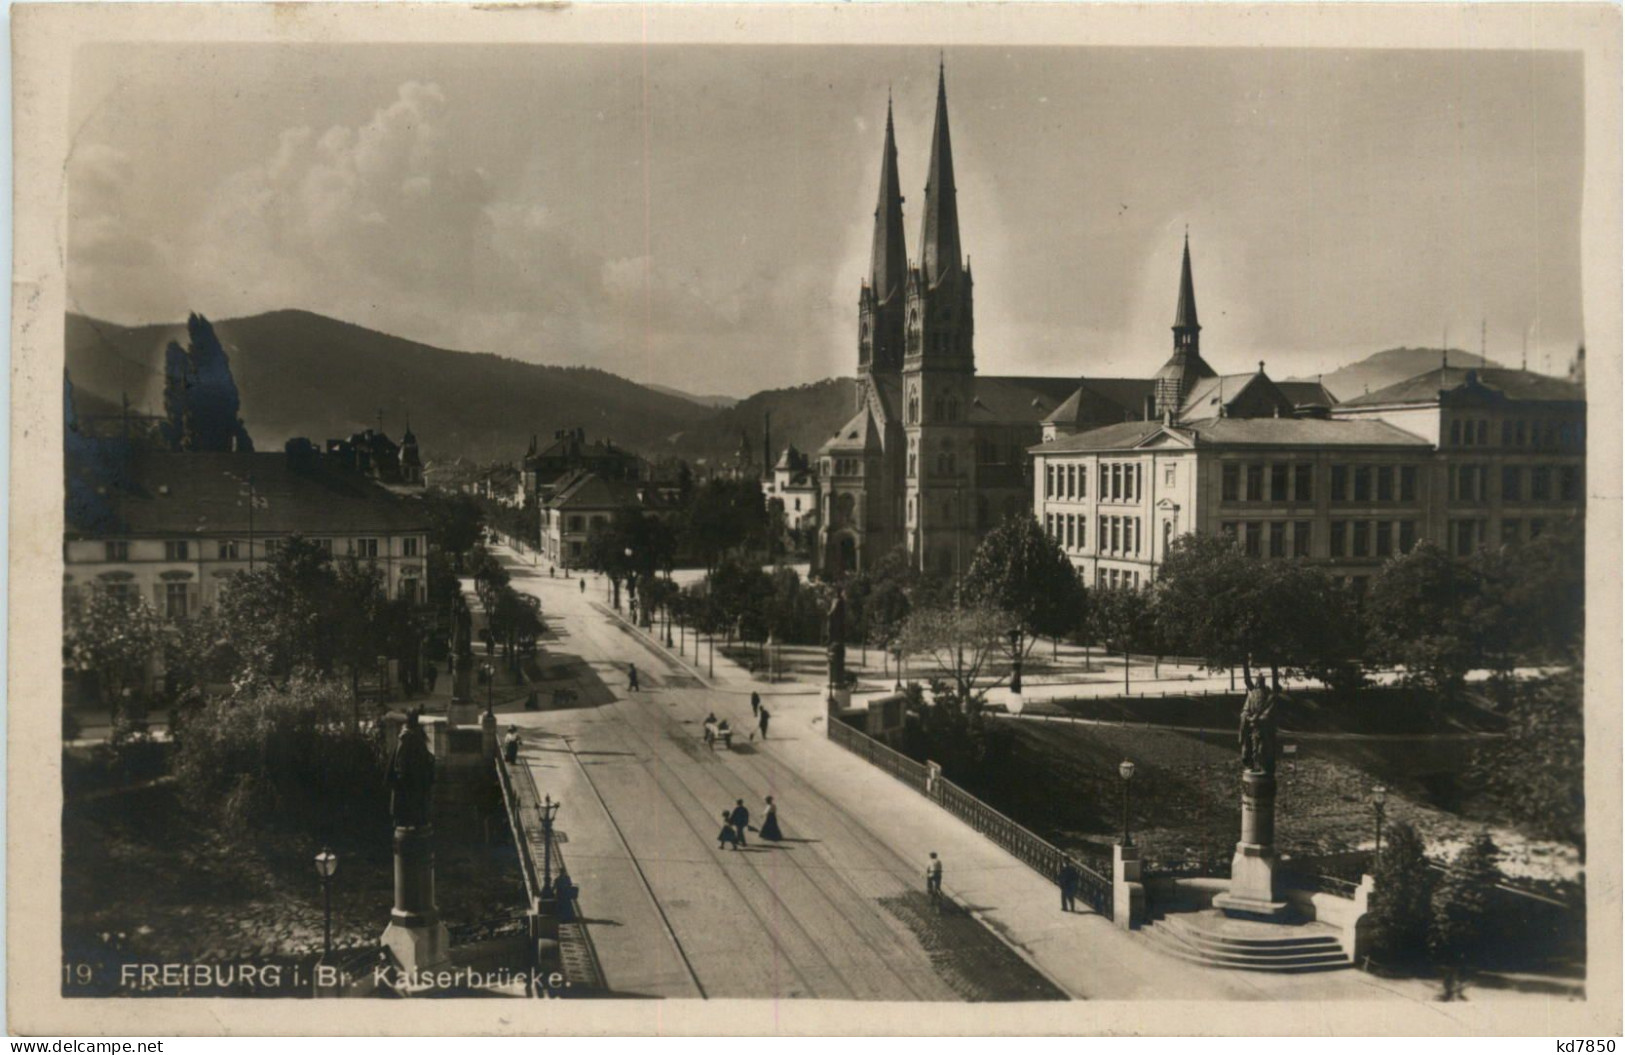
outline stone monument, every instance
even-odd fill
[[[1233,857],[1230,890],[1214,897],[1213,904],[1229,915],[1278,920],[1288,913],[1288,903],[1278,892],[1275,877],[1276,856],[1274,842],[1276,788],[1275,767],[1277,711],[1283,699],[1278,683],[1267,690],[1262,674],[1255,680],[1246,674],[1247,693],[1240,717],[1238,739],[1242,755],[1242,800],[1241,837]]]
[[[447,716],[448,723],[452,725],[469,725],[475,723],[479,708],[473,698],[473,679],[474,657],[472,647],[471,617],[466,607],[461,607],[455,615],[451,653],[451,663],[453,679],[452,697]]]
[[[828,701],[843,707],[850,704],[850,689],[848,685],[845,664],[845,646],[846,626],[844,592],[838,589],[827,613],[826,626],[828,641],[827,651],[829,684]]]
[[[407,715],[389,765],[390,810],[394,826],[394,902],[389,921],[381,940],[405,972],[419,972],[446,962],[450,955],[449,933],[439,917],[435,898],[434,863],[430,817],[435,761],[419,719],[421,713],[415,709]]]

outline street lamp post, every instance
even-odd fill
[[[315,858],[315,866],[322,882],[324,897],[324,948],[323,963],[331,962],[332,954],[332,932],[331,883],[338,864],[338,858],[325,846]]]
[[[1127,847],[1132,846],[1130,830],[1130,787],[1135,770],[1135,765],[1132,761],[1124,760],[1119,764],[1119,773],[1123,783],[1123,812],[1122,819],[1123,825],[1122,846]]]
[[[1014,627],[1007,633],[1010,639],[1012,654],[1012,671],[1010,687],[1012,693],[1018,695],[1022,694],[1022,652],[1021,648],[1022,636],[1022,628]]]
[[[902,674],[903,676],[903,649],[899,646],[894,649],[896,681],[894,687],[895,691],[901,691],[903,687]]]
[[[1373,787],[1372,794],[1375,817],[1375,849],[1374,856],[1380,858],[1387,789],[1384,785],[1379,784]]]
[[[493,714],[494,679],[495,669],[491,663],[488,662],[482,665],[482,671],[485,677],[487,688],[487,714]]]
[[[554,894],[551,867],[551,852],[553,840],[553,821],[560,804],[552,800],[549,794],[538,808],[542,820],[544,839],[544,871],[542,893],[543,898],[551,899]]]

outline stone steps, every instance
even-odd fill
[[[1157,949],[1184,961],[1217,968],[1284,973],[1304,973],[1345,969],[1352,966],[1334,932],[1312,925],[1285,925],[1269,928],[1283,932],[1273,936],[1262,923],[1252,932],[1229,930],[1223,916],[1213,912],[1163,914],[1140,931]]]

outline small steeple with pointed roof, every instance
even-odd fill
[[[1159,415],[1178,414],[1196,381],[1217,376],[1201,357],[1199,347],[1200,325],[1198,321],[1188,234],[1187,230],[1184,246],[1178,303],[1173,329],[1174,339],[1174,352],[1154,378],[1155,411]]]

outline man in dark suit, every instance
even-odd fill
[[[729,817],[730,824],[734,827],[737,839],[737,844],[742,847],[746,845],[746,830],[748,826],[750,815],[748,808],[743,804],[743,800],[739,799]]]

